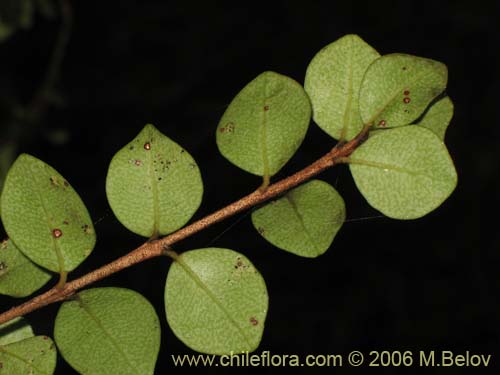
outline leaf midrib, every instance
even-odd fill
[[[352,95],[353,97],[353,65],[352,50],[350,49],[349,57],[348,70],[348,86],[347,99],[343,119],[343,126],[341,132],[339,141],[343,141],[346,137],[349,125],[350,125],[351,119]]]
[[[261,154],[263,165],[263,177],[266,178],[270,177],[269,166],[268,154],[267,145],[267,126],[268,118],[267,114],[268,110],[265,109],[268,104],[266,99],[264,99],[262,109],[263,113],[262,118],[260,129],[260,134]]]
[[[296,204],[294,200],[289,193],[285,195],[285,196],[285,197],[301,226],[308,240],[314,249],[317,254],[319,254],[320,253],[314,241],[313,242],[313,237],[306,227],[301,214],[298,209]]]
[[[390,164],[388,164],[361,159],[357,159],[349,158],[348,161],[349,164],[357,164],[375,168],[379,169],[390,170],[417,177],[418,176],[422,176],[430,179],[435,181],[439,181],[448,182],[449,179],[441,178],[437,178],[428,174],[417,171],[413,171],[409,169],[402,167]]]
[[[157,182],[156,178],[158,178],[154,172],[154,164],[153,146],[151,146],[151,149],[146,151],[148,154],[148,169],[150,180],[152,192],[153,204],[153,228],[151,236],[153,238],[159,235],[159,222],[160,218],[159,207],[159,198]]]
[[[78,300],[79,305],[96,324],[108,338],[117,351],[121,354],[130,367],[139,375],[142,373],[137,369],[129,358],[119,345],[115,338],[108,332],[101,322],[95,315],[86,303],[80,298],[79,302]]]
[[[247,337],[245,333],[237,322],[216,295],[210,289],[189,266],[183,261],[182,256],[177,257],[176,261],[194,282],[206,293],[210,300],[214,302],[224,314],[234,327],[235,327],[249,347],[253,347],[252,346],[251,340]]]
[[[1,346],[0,344],[0,352],[2,352],[22,362],[27,365],[27,366],[32,368],[41,374],[43,374],[50,375],[50,374],[46,372],[41,370],[35,366],[29,361],[20,356],[5,349],[6,346]]]
[[[37,196],[45,216],[46,221],[48,229],[56,256],[58,262],[59,268],[59,272],[62,273],[65,271],[65,265],[64,258],[62,254],[61,250],[57,241],[52,235],[52,226],[50,221],[50,217],[44,201],[43,196],[38,188],[38,184],[34,183],[34,190]],[[28,169],[33,181],[36,181],[36,178],[31,168],[26,168]]]
[[[365,125],[372,124],[381,114],[389,105],[393,103],[395,99],[401,91],[405,89],[408,85],[412,85],[416,83],[416,82],[420,80],[420,78],[426,76],[425,71],[424,73],[412,75],[413,76],[409,79],[408,83],[402,86],[398,86],[397,90],[395,90],[393,94],[387,102],[378,110],[377,111],[374,116],[371,117],[370,120],[365,123]]]

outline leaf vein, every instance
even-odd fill
[[[313,241],[313,237],[305,225],[304,221],[302,216],[298,210],[296,203],[290,195],[291,194],[286,194],[285,197],[290,205],[303,230],[308,240],[317,253],[319,254],[320,252],[317,247],[315,242]]]
[[[107,330],[102,324],[101,322],[95,315],[80,297],[79,301],[79,305],[96,324],[104,333],[108,338],[117,351],[121,354],[130,367],[139,375],[141,375],[140,371],[137,369],[120,346],[116,340]]]
[[[199,277],[184,261],[181,254],[176,260],[182,268],[188,275],[207,295],[219,308],[237,330],[243,338],[250,348],[252,344],[250,340],[240,326],[216,295],[210,289]]]

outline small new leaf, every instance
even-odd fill
[[[439,62],[424,58],[403,54],[389,54],[381,57],[373,62],[367,69],[361,85],[359,103],[361,115],[364,124],[372,124],[376,127],[395,127],[407,125],[418,118],[434,98],[444,91],[447,83],[447,69],[445,65]]]
[[[450,98],[448,96],[441,99],[432,105],[425,114],[422,118],[416,125],[421,126],[427,128],[432,131],[442,140],[444,140],[445,134],[448,126],[453,116],[454,108],[453,104]]]
[[[352,153],[350,160],[350,169],[358,188],[370,205],[382,212],[386,216],[397,219],[415,219],[427,214],[439,206],[452,192],[455,188],[457,183],[457,175],[452,161],[444,144],[434,133],[427,129],[416,126],[408,126],[399,128],[379,131]]]
[[[0,243],[0,293],[14,297],[24,297],[29,295],[43,286],[51,279],[52,275],[32,262],[25,256],[19,250],[11,240],[7,239]]]
[[[350,140],[358,134],[364,126],[359,110],[358,98],[362,79],[369,65],[380,56],[378,52],[356,35],[346,35],[322,49],[312,60],[307,69],[305,80],[305,89],[311,100],[314,121],[327,133],[336,139]]]
[[[178,257],[169,270],[165,288],[165,305],[167,320],[175,335],[190,348],[198,352],[221,355],[255,350],[259,345],[262,335],[268,307],[268,296],[265,282],[260,274],[245,256],[229,249],[208,248],[185,252]]]
[[[35,263],[54,272],[72,271],[92,252],[96,239],[92,221],[85,206],[77,193],[63,177],[53,168],[35,157],[23,153],[16,160],[7,174],[1,198],[2,219],[6,232],[18,248]]]
[[[146,125],[136,138],[115,154],[110,164],[106,182],[106,190],[109,203],[115,215],[122,224],[131,231],[145,237],[154,237],[171,233],[186,224],[198,208],[201,202],[203,193],[203,184],[198,166],[190,154],[180,146],[161,133],[152,125]]]
[[[345,220],[345,205],[343,199],[332,186],[323,181],[313,180],[286,193],[285,196],[268,204],[252,213],[252,222],[260,235],[277,247],[300,256],[312,258],[323,254],[330,246],[335,236]]]
[[[309,99],[302,86],[292,79],[274,72],[264,72],[243,88],[233,100],[223,115],[217,128],[216,139],[218,147],[223,156],[240,168],[255,175],[269,177],[277,173],[295,153],[304,139],[310,121],[311,111]]]
[[[63,358],[76,370],[83,375],[107,375],[112,374],[135,375],[153,375],[160,345],[160,323],[153,306],[141,295],[131,290],[119,288],[96,288],[83,291],[78,294],[74,300],[66,302],[61,306],[56,318],[54,332],[54,337]]]

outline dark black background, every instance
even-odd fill
[[[128,232],[114,217],[107,204],[104,187],[107,166],[113,154],[136,135],[145,123],[152,123],[191,153],[200,166],[205,186],[204,200],[193,221],[255,190],[261,180],[238,169],[220,155],[215,144],[215,127],[234,94],[264,70],[274,70],[303,82],[305,70],[313,55],[327,44],[348,33],[356,33],[381,53],[403,52],[443,61],[449,68],[448,93],[455,103],[455,115],[445,139],[458,171],[459,183],[455,193],[438,209],[420,220],[397,221],[386,218],[347,221],[327,253],[316,259],[304,259],[272,247],[255,233],[248,216],[215,241],[211,241],[233,224],[241,215],[212,227],[175,246],[178,252],[210,245],[235,249],[249,257],[265,278],[270,296],[269,312],[260,351],[269,350],[275,354],[346,354],[352,350],[452,350],[456,353],[492,354],[493,366],[500,362],[500,256],[498,222],[499,125],[497,119],[499,50],[498,7],[494,1],[393,1],[377,2],[321,1],[316,2],[272,1],[265,3],[227,1],[185,2],[123,0],[73,2],[74,25],[57,87],[62,102],[49,110],[37,128],[27,128],[18,142],[18,151],[33,154],[58,169],[80,193],[96,223],[98,242],[94,252],[69,278],[73,279],[123,255],[144,240]],[[37,17],[31,31],[21,31],[0,46],[0,91],[4,118],[13,99],[27,103],[43,77],[58,28],[58,22]],[[115,275],[93,286],[119,286],[134,289],[148,298],[155,306],[163,325],[161,350],[157,366],[158,375],[173,366],[170,354],[192,352],[173,335],[165,320],[163,292],[169,259],[154,259]],[[335,185],[346,201],[348,220],[380,215],[357,192],[347,168],[341,167],[323,173],[320,178]],[[335,142],[312,123],[303,146],[274,180],[301,169],[332,148]],[[52,305],[27,316],[37,334],[51,335],[58,305]],[[73,374],[67,364],[60,358],[56,374]],[[2,296],[1,311],[19,302]],[[62,131],[68,135],[67,142],[54,142],[54,135]],[[454,368],[454,373],[466,373],[472,369]],[[426,373],[437,373],[440,369],[425,369]],[[359,373],[371,371],[365,367]]]

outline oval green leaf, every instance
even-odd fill
[[[131,290],[119,288],[96,288],[80,292],[73,301],[65,302],[61,307],[56,318],[54,332],[54,337],[61,354],[70,365],[81,374],[104,375],[114,374],[133,375],[153,375],[160,345],[160,323],[153,306],[141,295]]]
[[[277,173],[295,153],[304,139],[310,121],[311,111],[309,99],[302,86],[292,79],[274,72],[264,72],[244,87],[233,100],[223,115],[217,128],[216,139],[218,147],[223,156],[241,169],[256,175],[269,177]]]
[[[0,374],[7,374],[5,375],[18,374],[49,375],[53,374],[55,370],[57,353],[53,341],[47,336],[34,336],[31,326],[21,317],[0,325]]]
[[[36,336],[4,346],[0,346],[0,374],[10,374],[51,375],[55,371],[57,356],[57,352],[53,342],[48,336]]]
[[[198,166],[190,154],[185,150],[160,132],[152,125],[146,125],[136,138],[114,155],[110,165],[106,182],[106,190],[109,203],[115,215],[122,224],[131,231],[145,237],[153,237],[170,233],[178,229],[188,222],[201,203],[203,192],[203,184]]]
[[[11,166],[15,159],[16,155],[16,148],[15,143],[11,142],[0,143],[0,195],[3,188],[5,178]],[[1,204],[0,206],[0,216],[1,214]]]
[[[14,297],[24,297],[29,295],[43,286],[51,279],[52,275],[47,271],[41,268],[32,262],[25,256],[19,250],[11,240],[7,239],[0,244],[0,293]]]
[[[2,219],[6,232],[23,254],[39,265],[54,272],[71,271],[87,258],[94,248],[96,239],[92,221],[86,208],[79,196],[66,180],[53,168],[35,157],[23,153],[15,161],[7,175],[1,199]]]
[[[314,258],[324,253],[330,246],[334,238],[345,220],[345,205],[343,199],[333,187],[324,181],[313,180],[286,193],[285,196],[270,203],[252,213],[252,222],[257,231],[268,241],[277,247],[303,257]]]
[[[395,127],[409,124],[420,116],[432,100],[445,89],[447,82],[447,69],[445,65],[439,62],[424,58],[403,54],[389,54],[381,57],[373,62],[367,69],[361,85],[359,103],[361,116],[365,124],[372,124],[376,127]]]
[[[444,144],[434,133],[427,129],[414,126],[408,126],[400,128],[384,130],[376,133],[357,149],[353,153],[350,159],[350,168],[356,184],[358,188],[369,204],[389,217],[397,219],[413,219],[421,217],[438,207],[452,192],[455,188],[457,183],[457,175],[452,161]]]
[[[447,96],[434,103],[424,115],[422,119],[416,124],[418,125],[427,128],[432,131],[442,140],[444,140],[446,130],[453,116],[454,108],[453,104],[450,98]]]
[[[305,89],[311,100],[314,121],[328,134],[336,139],[352,139],[363,129],[363,123],[359,110],[358,98],[362,79],[369,65],[380,56],[378,52],[356,35],[346,35],[322,49],[312,60],[307,69],[305,80]]]
[[[28,323],[23,317],[18,317],[0,325],[0,346],[3,346],[35,336],[34,335],[32,328]]]
[[[257,348],[261,339],[268,307],[268,296],[265,282],[260,274],[246,257],[230,249],[209,248],[184,252],[172,265],[168,274],[165,289],[165,305],[167,320],[175,335],[190,348],[199,352],[218,355],[247,351],[251,352]]]

